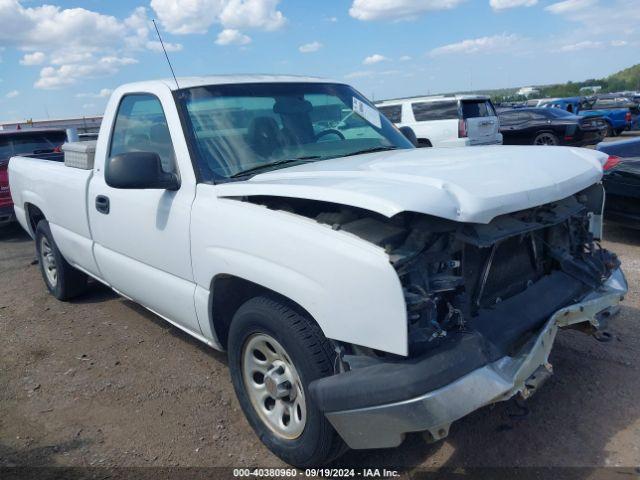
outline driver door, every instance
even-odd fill
[[[97,168],[90,184],[88,199],[95,258],[103,278],[116,290],[169,320],[200,334],[193,298],[195,288],[190,255],[190,223],[191,207],[195,194],[195,180],[173,100],[169,93],[163,103],[157,95],[144,93],[123,95],[117,108],[108,146],[103,144],[102,159],[129,152],[154,152],[160,156],[163,171],[178,174],[181,184],[177,191],[157,189],[122,189],[109,187],[104,180],[104,168]]]

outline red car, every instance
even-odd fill
[[[13,202],[11,198],[7,171],[9,159],[13,156],[28,154],[39,154],[56,152],[67,139],[67,134],[65,130],[59,129],[29,129],[27,130],[12,130],[8,131],[0,130],[0,226],[6,225],[14,220]]]

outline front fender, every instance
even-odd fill
[[[234,275],[272,290],[297,303],[314,318],[327,338],[368,347],[400,355],[408,354],[406,308],[400,281],[384,250],[350,234],[333,230],[312,220],[282,211],[273,211],[261,206],[235,200],[217,198],[213,186],[199,185],[192,212],[192,250],[194,274],[199,287],[208,289],[212,279],[221,274]]]

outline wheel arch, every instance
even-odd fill
[[[24,204],[26,216],[27,223],[30,230],[31,235],[35,238],[35,233],[38,222],[47,219],[45,213],[39,207],[32,203],[28,202]]]
[[[537,137],[543,134],[549,134],[553,135],[557,139],[559,143],[557,144],[560,144],[561,137],[557,132],[552,129],[546,128],[545,128],[535,131],[531,137],[531,144],[535,146],[535,141]]]
[[[208,310],[211,330],[216,336],[221,347],[226,350],[227,346],[229,331],[233,318],[238,309],[247,301],[258,296],[267,296],[278,299],[300,314],[305,316],[322,330],[318,323],[310,313],[298,303],[285,295],[259,284],[232,274],[218,274],[211,280]]]

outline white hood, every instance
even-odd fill
[[[602,176],[602,165],[607,158],[607,154],[580,148],[554,147],[517,147],[496,146],[490,147],[434,148],[381,152],[315,162],[282,169],[254,176],[250,180],[216,185],[218,197],[232,197],[261,195],[300,198],[330,202],[368,209],[389,217],[405,211],[418,212],[461,222],[488,223],[496,216],[540,205],[567,197],[599,181]]]

